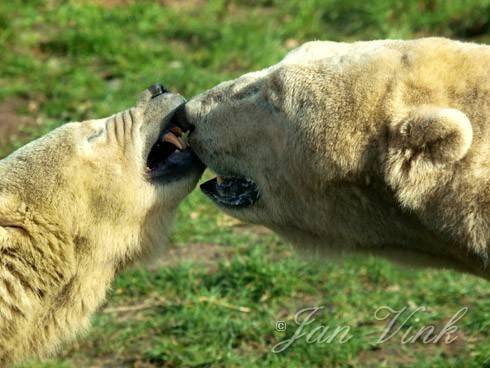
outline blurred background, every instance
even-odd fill
[[[197,190],[185,201],[179,213],[169,249],[151,268],[138,268],[128,271],[117,279],[106,304],[98,314],[88,335],[62,349],[58,358],[44,363],[30,362],[22,367],[409,367],[490,367],[490,286],[474,277],[445,272],[402,270],[381,260],[353,258],[333,263],[305,260],[295,254],[291,247],[263,228],[243,224],[221,214]],[[316,39],[349,41],[382,38],[411,38],[434,35],[485,43],[490,42],[490,0],[370,0],[180,0],[140,1],[120,0],[66,1],[4,0],[0,2],[0,157],[65,122],[105,116],[133,105],[141,91],[151,84],[161,82],[172,89],[190,97],[220,82],[277,62],[291,49],[308,40]],[[412,310],[422,305],[428,309],[403,325],[401,333],[432,324],[440,328],[463,306],[470,310],[458,323],[458,339],[450,344],[401,344],[401,335],[381,345],[373,344],[386,323],[373,318],[379,306]],[[350,326],[352,338],[344,345],[338,342],[315,344],[301,339],[284,352],[276,354],[271,351],[274,345],[292,336],[297,329],[293,317],[299,309],[311,306],[324,306],[309,330],[317,326]],[[277,328],[276,321],[286,321],[287,329]]]

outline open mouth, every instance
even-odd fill
[[[260,196],[256,183],[250,179],[239,177],[227,177],[219,176],[200,185],[201,190],[216,203],[222,206],[235,209],[244,208],[251,206],[256,203]]]
[[[147,161],[147,171],[151,180],[177,180],[183,177],[189,170],[198,165],[203,165],[189,146],[186,139],[187,132],[185,132],[180,128],[174,125],[169,125],[159,136],[158,140],[153,146],[149,154]]]
[[[236,176],[217,176],[217,177],[200,185],[201,191],[217,204],[221,206],[233,209],[237,209],[249,207],[256,203],[260,197],[260,193],[256,184],[253,180],[244,177]],[[192,133],[195,127],[189,122],[186,116],[185,109],[178,109],[172,120],[175,127],[179,127],[181,131]],[[175,138],[167,136],[167,141],[171,141],[175,143]],[[175,133],[175,131],[170,132]]]

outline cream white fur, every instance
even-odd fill
[[[314,249],[324,254],[335,255],[356,252],[380,255],[411,265],[424,265],[453,268],[486,277],[490,276],[487,265],[490,237],[490,154],[488,146],[490,137],[490,47],[438,38],[408,41],[386,40],[353,43],[309,42],[288,54],[281,62],[261,71],[247,74],[232,81],[225,82],[191,100],[187,105],[187,117],[196,127],[190,141],[202,160],[220,175],[242,175],[252,179],[260,186],[261,198],[253,207],[239,210],[223,209],[242,220],[266,225],[293,242],[299,249]]]
[[[61,342],[71,338],[88,328],[91,316],[103,301],[114,276],[129,264],[158,246],[164,246],[170,225],[178,203],[193,189],[203,169],[197,167],[180,180],[169,183],[152,183],[146,176],[146,157],[166,121],[164,117],[184,100],[179,96],[171,95],[160,100],[158,108],[151,104],[150,93],[146,92],[136,107],[104,119],[66,124],[44,137],[25,146],[0,162],[0,366],[5,367],[29,357],[44,357],[54,352]]]

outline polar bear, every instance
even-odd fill
[[[410,41],[388,40],[350,43],[308,42],[290,53],[278,64],[224,83],[192,99],[176,118],[178,125],[194,128],[189,142],[201,160],[219,176],[202,185],[202,190],[226,212],[244,221],[265,225],[301,247],[331,255],[355,252],[379,255],[411,265],[451,268],[489,278],[490,202],[490,46],[461,42],[440,38],[428,38]]]
[[[0,162],[0,366],[4,367],[32,356],[43,357],[55,350],[59,343],[87,327],[91,315],[101,303],[116,273],[149,251],[154,246],[165,242],[171,220],[178,204],[195,186],[203,170],[203,165],[179,137],[180,131],[169,123],[171,115],[184,101],[180,95],[168,93],[160,86],[154,86],[151,90],[147,90],[136,107],[107,118],[67,124],[20,149]]]

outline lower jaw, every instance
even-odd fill
[[[247,208],[255,204],[258,200],[260,196],[257,186],[252,180],[239,177],[234,177],[222,178],[218,177],[201,184],[201,191],[219,206],[231,209],[240,209]]]

